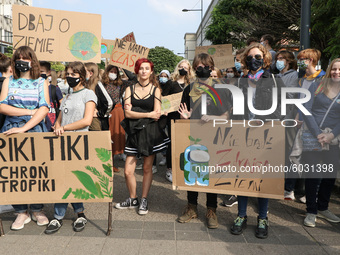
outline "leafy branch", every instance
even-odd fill
[[[109,190],[109,178],[101,174],[95,167],[87,166],[85,168],[92,173],[97,176],[101,187],[103,188],[104,197],[108,197],[111,198],[112,196],[112,186]],[[103,164],[104,169],[106,174],[106,170]],[[108,167],[106,164],[105,166]],[[110,170],[111,172],[111,167]]]

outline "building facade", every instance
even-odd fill
[[[13,40],[12,29],[13,25],[12,20],[12,5],[14,4],[32,6],[32,1],[34,0],[1,0],[0,11],[0,52],[4,53],[5,52],[7,47],[12,46]]]

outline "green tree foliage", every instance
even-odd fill
[[[5,51],[5,53],[4,53],[7,57],[12,58],[13,54],[13,47],[12,46],[8,46]]]
[[[233,47],[238,48],[245,46],[246,38],[253,37],[260,39],[260,37],[265,34],[272,34],[278,43],[279,42],[290,40],[297,41],[299,38],[299,20],[301,4],[300,1],[292,0],[221,0],[215,7],[212,13],[212,22],[208,27],[205,34],[206,38],[216,44],[222,44],[229,43],[233,44]]]
[[[179,61],[183,59],[183,57],[178,56],[168,49],[163,47],[156,46],[155,48],[151,48],[149,52],[148,59],[150,59],[154,64],[154,70],[157,74],[163,70],[165,69],[170,71],[171,74],[174,70]]]
[[[56,72],[65,70],[65,67],[62,63],[58,62],[51,62],[51,69],[55,70]]]

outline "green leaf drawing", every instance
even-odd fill
[[[97,189],[98,193],[98,198],[104,198],[104,196],[101,190],[101,187],[97,181],[95,184],[95,185]]]
[[[109,164],[102,164],[103,168],[104,168],[104,172],[110,177],[112,177],[112,166]]]
[[[203,177],[203,181],[209,180],[209,173],[207,174]]]
[[[95,197],[94,195],[89,193],[82,189],[75,189],[77,190],[71,193],[75,196],[73,197],[77,199],[82,199],[87,200],[92,198],[96,198]]]
[[[107,197],[111,198],[113,197],[112,192],[112,187],[110,191],[109,188],[110,184],[109,186],[110,181],[109,178],[100,173],[95,167],[88,166],[84,167],[98,177],[100,184],[100,185],[103,189],[102,188],[102,192],[106,198]],[[111,164],[107,164],[108,167]],[[103,165],[104,167],[104,164]],[[110,169],[111,171],[111,168]],[[111,172],[112,174],[112,171]]]
[[[72,171],[72,173],[74,173],[78,179],[84,186],[88,191],[98,197],[101,196],[98,193],[98,191],[96,185],[94,183],[93,178],[92,180],[91,176],[84,172],[80,171]]]
[[[71,194],[72,190],[72,188],[69,188],[66,192],[62,198],[63,199],[67,199],[70,194]]]
[[[202,139],[197,138],[195,141],[195,144],[201,141]]]
[[[187,181],[190,182],[189,177],[189,171],[185,171],[184,169],[184,176]]]
[[[193,137],[189,136],[189,140],[195,142],[195,139]]]
[[[95,148],[96,152],[97,152],[97,156],[102,162],[106,162],[111,159],[111,151],[106,150],[108,149],[102,148]]]

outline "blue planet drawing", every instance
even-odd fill
[[[95,57],[100,50],[100,45],[99,41],[95,35],[89,32],[78,32],[71,36],[71,37],[69,41],[69,48],[73,56],[80,60],[86,61],[91,59]]]

